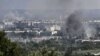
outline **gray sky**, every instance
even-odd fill
[[[30,13],[34,13],[34,11],[39,11],[35,13],[36,15],[36,13],[39,14],[41,13],[41,15],[46,12],[50,10],[56,11],[57,10],[65,12],[64,13],[63,17],[64,16],[67,17],[68,16],[73,12],[76,10],[83,9],[100,9],[100,0],[0,0],[0,9],[1,11],[7,9],[25,9],[30,11]],[[55,11],[55,16],[57,14]],[[51,13],[52,16],[54,13]],[[40,12],[42,11],[42,13]]]
[[[37,9],[42,10],[46,10],[53,9],[51,10],[62,9],[67,9],[65,10],[70,9],[100,9],[100,0],[0,0],[0,9],[26,9],[37,10]]]

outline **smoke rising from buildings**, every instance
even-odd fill
[[[6,0],[0,0],[0,10],[7,10],[18,9],[22,9],[27,10],[33,13],[34,13],[34,12],[36,13],[34,14],[39,14],[43,15],[45,12],[50,11],[48,12],[53,11],[58,11],[56,10],[63,11],[61,15],[63,14],[63,18],[61,19],[65,18],[67,19],[66,26],[68,30],[69,28],[69,31],[68,31],[70,35],[74,37],[75,36],[82,36],[83,33],[83,36],[85,32],[89,38],[91,34],[92,36],[91,32],[93,32],[92,30],[94,29],[92,26],[90,30],[90,28],[87,23],[86,26],[82,23],[84,17],[85,18],[84,16],[81,17],[78,13],[78,17],[76,14],[71,14],[75,12],[76,13],[75,11],[82,10],[100,9],[100,5],[99,7],[100,3],[100,0],[8,0],[10,1]],[[49,17],[53,17],[51,16],[55,13],[52,12],[51,14],[53,14]],[[50,13],[46,13],[49,15],[50,15]],[[35,11],[39,11],[40,12],[36,12]],[[54,16],[57,14],[56,12]],[[84,15],[83,12],[82,14]],[[90,19],[89,17],[88,19]],[[95,29],[94,31],[95,32]]]
[[[97,28],[99,28],[99,21],[97,20],[100,20],[99,18],[100,18],[99,14],[100,16],[99,12],[100,10],[92,10],[88,9],[90,10],[83,10],[77,11],[73,13],[67,18],[66,22],[65,26],[66,24],[66,30],[68,35],[72,37],[76,37],[74,36],[81,38],[82,37],[86,39],[95,38],[97,37],[95,37],[98,30]]]
[[[83,24],[86,36],[85,39],[87,39],[94,38],[96,33],[96,29],[93,25],[91,26],[89,22],[84,22]]]
[[[74,38],[84,38],[85,31],[84,27],[80,18],[80,15],[79,17],[75,14],[71,14],[66,21],[66,30],[69,37]]]

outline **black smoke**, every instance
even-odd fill
[[[66,32],[68,37],[71,38],[76,38],[81,39],[85,37],[85,31],[81,18],[80,20],[81,17],[76,15],[74,12],[73,14],[72,14],[67,18],[66,23]]]

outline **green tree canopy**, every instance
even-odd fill
[[[0,31],[0,55],[3,56],[20,56],[20,51],[18,50],[20,50],[19,46],[15,43],[10,41],[10,40],[7,39],[6,34],[2,31]]]

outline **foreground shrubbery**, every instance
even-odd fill
[[[15,43],[10,41],[10,40],[7,39],[5,35],[6,35],[4,32],[0,31],[0,56],[20,56],[21,54],[19,46]]]
[[[39,50],[33,51],[28,55],[31,56],[61,56],[61,53],[57,50],[54,48],[50,48],[45,47],[41,48],[37,49]]]
[[[73,49],[71,46],[72,49],[65,47],[67,46],[63,47],[67,50],[65,51],[63,51],[61,50],[63,46],[62,45],[62,44],[56,41],[52,40],[44,41],[40,43],[33,43],[33,41],[30,45],[26,46],[22,45],[24,46],[20,46],[16,43],[12,42],[11,41],[7,39],[6,34],[4,32],[0,31],[0,56],[94,56],[89,53],[83,54],[76,54],[78,53],[72,54],[73,53]],[[31,49],[30,51],[28,48],[31,44],[34,44],[30,47]]]

